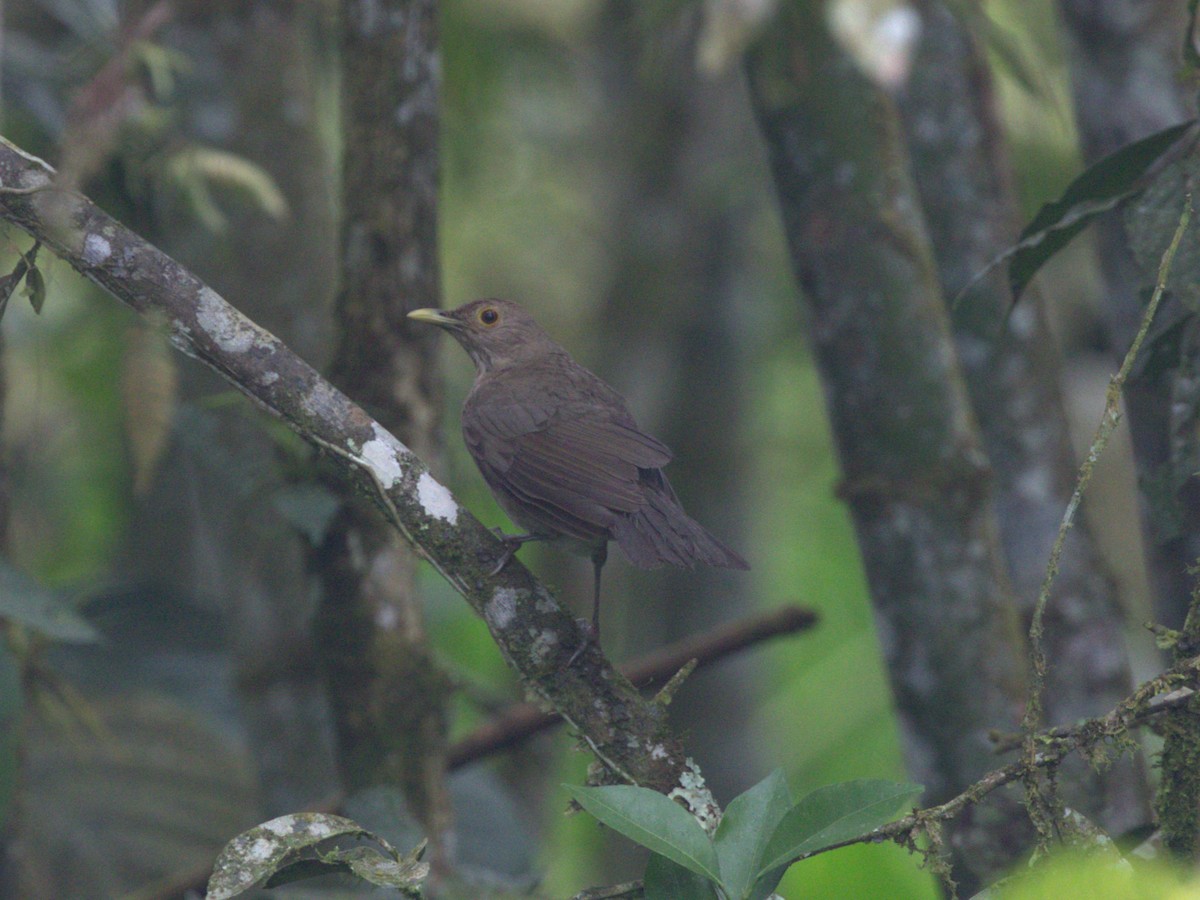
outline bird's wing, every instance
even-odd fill
[[[464,415],[464,439],[490,486],[543,513],[562,531],[581,537],[579,527],[562,527],[563,516],[583,521],[590,531],[611,526],[614,512],[636,512],[646,503],[639,469],[655,469],[667,463],[672,456],[664,444],[639,430],[618,396],[604,386],[587,385],[594,391],[603,389],[615,397],[578,396],[576,391],[530,392],[499,383],[476,390]]]

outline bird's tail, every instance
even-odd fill
[[[666,478],[657,470],[642,470],[647,503],[636,513],[620,515],[612,528],[613,537],[624,554],[632,564],[641,568],[654,568],[667,564],[690,569],[698,564],[735,569],[749,569],[748,563],[737,553],[725,545],[684,512]]]

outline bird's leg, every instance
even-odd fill
[[[493,569],[489,573],[490,577],[499,574],[512,559],[520,548],[526,543],[546,539],[543,535],[531,533],[511,535],[506,534],[497,526],[491,530],[504,545],[505,549],[501,557]]]
[[[599,644],[600,628],[599,620],[601,589],[601,573],[607,557],[607,541],[600,544],[598,549],[593,552],[592,559],[594,570],[594,590],[592,624],[591,631],[593,637]]]
[[[603,542],[592,554],[594,573],[593,613],[590,623],[586,620],[581,620],[581,629],[584,634],[584,639],[574,652],[568,661],[567,666],[573,664],[589,645],[594,643],[599,647],[600,628],[599,619],[601,584],[601,572],[607,557],[607,542]]]

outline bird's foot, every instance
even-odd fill
[[[599,633],[592,620],[580,618],[576,620],[583,637],[580,643],[573,652],[566,664],[565,668],[570,668],[583,653],[590,647],[594,645],[599,649]]]

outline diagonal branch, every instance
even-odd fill
[[[600,760],[624,780],[669,792],[693,764],[685,760],[679,741],[668,731],[662,708],[642,698],[594,647],[571,666],[564,665],[584,637],[576,623],[524,566],[515,560],[495,576],[489,574],[503,548],[494,535],[456,502],[450,492],[432,477],[423,461],[275,337],[240,313],[186,268],[112,218],[81,194],[57,188],[49,165],[0,138],[0,218],[14,224],[45,244],[81,274],[141,314],[155,313],[167,319],[170,341],[183,352],[199,360],[313,444],[328,451],[344,478],[373,499],[419,554],[429,561],[484,619],[506,660],[519,674],[527,691],[551,706],[578,731]],[[711,815],[712,798],[704,788],[688,793],[693,812]]]

